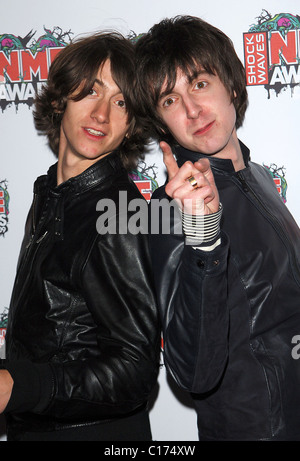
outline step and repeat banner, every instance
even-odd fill
[[[300,189],[299,172],[300,162],[299,139],[300,95],[300,0],[253,0],[247,3],[236,0],[184,0],[109,0],[65,0],[10,2],[0,0],[2,13],[0,19],[0,231],[0,356],[5,356],[5,337],[9,304],[26,216],[32,200],[32,186],[36,177],[46,172],[55,159],[46,144],[46,140],[36,134],[33,123],[32,112],[34,95],[47,79],[49,66],[59,52],[79,35],[114,29],[128,36],[144,33],[155,23],[166,17],[172,17],[179,14],[198,16],[224,31],[233,41],[237,52],[246,69],[249,98],[249,105],[244,125],[238,132],[239,138],[250,148],[252,160],[265,166],[272,176],[282,198],[300,225],[300,208],[299,201]],[[162,357],[158,383],[151,401],[151,421],[154,440],[186,441],[197,440],[196,418],[189,395],[179,390],[174,382],[166,375]],[[153,141],[151,149],[132,176],[148,201],[154,189],[165,182],[165,171],[160,151]],[[6,441],[4,418],[0,416],[0,440]]]

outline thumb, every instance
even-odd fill
[[[173,154],[171,147],[166,142],[162,141],[160,144],[160,147],[163,153],[163,160],[166,167],[169,181],[175,176],[179,169],[179,168]]]
[[[194,165],[199,171],[203,173],[203,174],[207,179],[211,185],[214,185],[215,183],[213,172],[212,172],[209,159],[205,158],[204,158],[197,160],[194,164]]]
[[[214,198],[209,201],[209,207],[212,213],[218,211],[219,207],[219,193],[216,185],[214,176],[213,172],[211,168],[209,159],[205,158],[202,158],[195,162],[194,165],[198,170],[199,171],[204,175],[211,187],[213,192],[213,197]]]
[[[210,162],[208,158],[200,158],[202,159],[198,159],[194,164],[195,167],[204,174],[209,172],[210,168]]]

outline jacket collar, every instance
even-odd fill
[[[194,162],[201,158],[209,158],[211,166],[215,169],[224,171],[228,173],[233,173],[235,172],[233,164],[230,159],[221,159],[216,157],[208,156],[199,152],[196,152],[186,149],[178,144],[174,149],[179,167],[181,167],[186,161],[190,161]],[[246,168],[250,160],[250,152],[248,148],[239,140]]]
[[[47,174],[38,178],[35,184],[35,193],[43,193],[44,190],[50,188],[54,194],[61,194],[67,191],[67,190],[74,193],[79,193],[91,188],[106,180],[113,175],[117,173],[125,170],[120,159],[118,151],[115,151],[101,159],[78,176],[71,178],[57,187],[57,163],[50,167]]]

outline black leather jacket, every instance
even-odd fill
[[[99,161],[80,175],[56,187],[56,165],[50,168],[48,175],[37,179],[34,189],[34,200],[28,219],[9,314],[6,349],[7,353],[6,367],[11,373],[15,382],[12,397],[6,410],[9,427],[16,432],[24,430],[49,430],[91,422],[114,419],[134,412],[145,406],[157,378],[160,336],[156,303],[154,295],[147,234],[119,233],[119,190],[127,193],[126,207],[130,200],[142,197],[122,166],[117,151]],[[104,198],[113,200],[116,207],[116,233],[97,234],[96,223],[101,213],[96,210],[97,201]],[[128,220],[133,212],[128,212]]]
[[[300,272],[299,265],[300,243],[300,230],[277,191],[271,176],[263,167],[249,161],[249,150],[242,145],[246,168],[236,174],[231,161],[212,157],[210,161],[223,208],[221,227],[221,244],[215,250],[207,252],[184,245],[183,235],[151,235],[151,248],[164,332],[164,358],[166,366],[179,385],[192,393],[197,411],[200,440],[300,440],[300,360],[294,359],[292,353],[294,335],[300,335]],[[196,161],[201,154],[178,148],[177,159],[180,166],[186,161]],[[154,199],[167,197],[163,187],[152,195]]]

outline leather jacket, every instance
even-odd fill
[[[49,431],[99,421],[108,421],[131,414],[145,407],[156,380],[159,366],[160,334],[156,302],[154,294],[147,233],[120,233],[118,225],[122,209],[119,202],[119,190],[127,194],[127,206],[130,200],[142,197],[122,166],[117,152],[113,152],[76,177],[56,187],[56,165],[52,166],[47,175],[37,179],[34,188],[34,200],[28,218],[9,313],[6,343],[7,360],[5,366],[12,374],[14,381],[13,395],[6,410],[9,429],[17,433],[25,430]],[[95,225],[101,213],[95,209],[100,199],[111,199],[116,207],[116,232],[98,233]],[[133,213],[128,211],[127,220]]]
[[[248,148],[241,144],[246,168],[236,173],[230,160],[209,157],[223,208],[221,223],[221,244],[211,251],[206,251],[186,245],[183,234],[164,235],[160,233],[151,236],[151,251],[163,328],[165,365],[180,387],[192,393],[197,413],[200,440],[300,440],[300,361],[294,358],[292,352],[296,335],[300,335],[300,233],[299,228],[279,194],[272,178],[265,168],[250,161]],[[179,147],[176,151],[179,167],[187,160],[194,162],[203,155]],[[168,198],[163,187],[153,194],[153,199]]]

